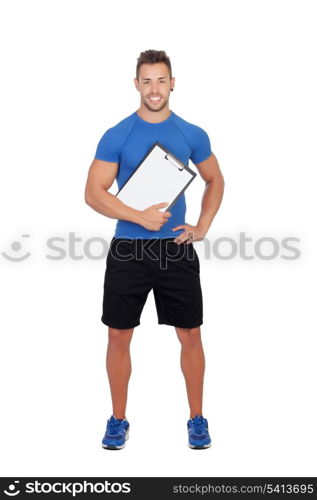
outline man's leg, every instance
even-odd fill
[[[126,418],[125,411],[126,411],[128,388],[128,384],[131,372],[130,344],[134,328],[126,329],[118,329],[109,327],[108,332],[108,345],[106,359],[106,365],[111,393],[114,417],[118,419],[122,419]]]
[[[201,337],[200,327],[190,328],[183,328],[175,327],[178,338],[181,344],[181,368],[185,379],[190,410],[190,418],[193,418],[197,415],[202,415],[203,387],[203,383],[205,367],[205,360]]]

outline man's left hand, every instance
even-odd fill
[[[185,230],[177,236],[174,241],[175,242],[179,244],[182,243],[189,244],[193,242],[194,241],[198,241],[203,239],[206,233],[206,232],[202,230],[199,226],[193,226],[189,224],[184,224],[186,225],[180,225],[173,228],[173,231],[181,229]]]

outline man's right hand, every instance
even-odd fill
[[[163,225],[167,222],[168,218],[172,215],[170,212],[162,212],[158,209],[168,205],[168,202],[162,202],[157,204],[152,205],[141,211],[140,212],[140,220],[139,224],[143,226],[146,229],[154,231],[159,231]]]

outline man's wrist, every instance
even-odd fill
[[[132,222],[137,224],[142,225],[142,219],[143,221],[142,215],[142,211],[136,209],[132,209],[130,220]]]
[[[212,223],[206,224],[205,222],[205,224],[201,222],[196,225],[196,229],[204,234],[206,234],[208,231],[211,224]]]

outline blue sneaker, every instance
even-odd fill
[[[211,439],[209,434],[208,425],[208,421],[200,415],[196,415],[193,419],[189,419],[187,423],[188,433],[188,446],[193,449],[203,449],[211,447]]]
[[[124,448],[126,441],[129,436],[129,422],[125,419],[117,419],[112,415],[110,419],[107,422],[107,426],[105,434],[102,441],[102,447],[106,449],[120,449]]]

